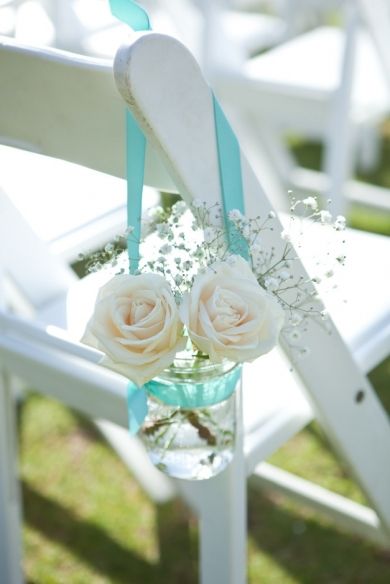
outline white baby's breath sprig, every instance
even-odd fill
[[[346,255],[342,247],[344,242],[345,219],[341,216],[333,217],[328,209],[321,209],[316,195],[298,199],[291,195],[291,214],[281,233],[280,245],[275,247],[269,243],[269,232],[274,231],[278,219],[272,210],[261,216],[248,218],[237,208],[228,213],[229,230],[224,224],[222,206],[218,203],[209,204],[199,199],[194,200],[190,206],[179,200],[168,211],[159,206],[148,210],[142,226],[143,238],[140,244],[140,254],[139,273],[150,272],[163,276],[170,286],[176,302],[180,305],[184,296],[192,289],[195,277],[205,272],[217,262],[225,261],[230,265],[234,265],[235,257],[231,250],[245,250],[249,266],[259,285],[276,300],[285,313],[285,324],[282,330],[283,339],[292,349],[292,353],[299,358],[309,353],[304,341],[308,319],[326,327],[327,315],[318,296],[318,290],[333,278],[334,273],[345,263]],[[108,265],[118,273],[128,273],[128,261],[126,243],[128,239],[135,241],[135,229],[131,226],[102,250],[83,258],[89,271],[97,271]],[[294,248],[299,250],[300,256],[311,250],[311,244],[307,245],[305,240],[306,234],[313,226],[327,241],[321,248],[327,250],[325,256],[315,260],[316,273],[309,278],[295,275],[294,264],[298,258]],[[328,240],[342,237],[334,254]]]

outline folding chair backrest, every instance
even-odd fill
[[[121,178],[125,177],[124,134],[124,107],[116,90],[112,75],[112,61],[85,57],[53,49],[22,46],[9,38],[0,37],[1,98],[0,107],[0,143],[6,144],[71,162]],[[169,191],[175,189],[160,162],[149,149],[147,154],[146,171],[146,184]]]
[[[152,33],[140,33],[132,45],[120,47],[114,65],[115,76],[119,90],[149,140],[161,154],[183,197],[189,200],[197,198],[211,202],[219,201],[220,195],[212,96],[197,64],[191,55],[178,41],[166,36]],[[304,382],[318,418],[327,432],[329,438],[348,463],[386,526],[390,531],[390,501],[388,495],[390,480],[390,468],[387,463],[390,440],[390,425],[386,414],[368,382],[358,369],[348,349],[335,328],[329,333],[312,321],[308,326],[307,341],[311,349],[310,358],[296,363],[295,367]],[[249,217],[266,216],[272,208],[241,152],[245,210]],[[281,248],[280,231],[276,228],[268,237],[277,250]],[[294,264],[295,275],[306,275],[301,263],[297,260]],[[360,391],[366,396],[363,401],[355,399]],[[362,432],[362,427],[369,428],[370,432]],[[366,454],[375,451],[375,458]]]
[[[84,57],[56,50],[21,46],[11,39],[2,37],[0,41],[0,143],[70,162],[119,177],[125,177],[125,141],[124,130],[125,106],[119,96],[114,83],[111,62]],[[48,248],[32,231],[31,227],[14,206],[5,193],[0,190],[0,230],[2,244],[0,248],[0,266],[31,307],[38,308],[64,291],[72,279],[72,271],[51,254]],[[167,191],[174,190],[173,184],[158,158],[148,148],[146,164],[146,182]],[[36,208],[35,212],[45,216],[46,208]],[[56,185],[54,176],[52,188],[54,198],[56,195]],[[25,173],[24,168],[14,168],[15,173]],[[30,179],[39,182],[41,177],[34,176]],[[27,188],[24,197],[32,197]],[[46,222],[54,219],[46,216]],[[83,185],[74,185],[81,190]],[[74,212],[77,222],[77,208]]]

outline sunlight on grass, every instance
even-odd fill
[[[26,521],[25,538],[26,560],[25,567],[29,578],[36,582],[134,582],[153,581],[150,577],[160,560],[160,551],[158,543],[156,508],[146,497],[119,461],[102,441],[92,426],[57,403],[38,396],[31,396],[23,407],[22,428],[22,473]],[[126,576],[128,564],[131,566],[131,576]]]
[[[25,523],[24,532],[25,558],[24,567],[27,580],[32,584],[145,584],[195,584],[198,580],[197,524],[195,520],[178,501],[159,507],[150,502],[115,455],[106,445],[90,423],[59,404],[42,396],[30,395],[23,406],[21,421],[21,452]],[[338,532],[330,522],[317,514],[278,495],[266,496],[250,488],[249,495],[249,580],[251,584],[335,583],[374,582],[380,584],[390,581],[390,556],[360,539]],[[360,501],[364,498],[332,454],[317,427],[313,426],[300,434],[273,457],[273,462]]]
[[[271,458],[270,462],[306,479],[311,480],[324,487],[363,504],[368,503],[358,486],[354,484],[347,472],[333,453],[323,432],[317,423],[314,423],[293,438],[286,444]]]
[[[336,529],[329,520],[321,518],[315,513],[293,503],[282,496],[274,495],[266,498],[252,493],[249,500],[249,574],[251,583],[282,584],[357,584],[358,582],[370,584],[385,584],[389,581],[390,571],[390,558],[388,552],[381,551],[368,543],[352,536],[344,534]]]

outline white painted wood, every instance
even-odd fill
[[[347,256],[346,265],[340,269],[331,285],[325,281],[319,286],[318,290],[361,371],[367,373],[387,357],[390,352],[390,339],[388,332],[390,321],[390,282],[387,276],[390,266],[390,241],[388,237],[369,233],[363,233],[357,230],[347,230],[342,238],[346,241],[341,250]],[[318,273],[316,265],[319,257],[323,257],[324,246],[333,253],[332,246],[320,225],[308,225],[302,224],[303,236],[298,236],[303,246],[301,253],[302,260],[311,277]],[[289,220],[288,216],[282,216],[283,224],[288,228]],[[310,232],[306,240],[306,229]],[[337,254],[341,251],[337,246]],[[376,301],[370,301],[374,296]]]
[[[23,580],[22,569],[21,515],[21,496],[18,475],[18,453],[16,429],[16,418],[15,413],[16,403],[12,394],[10,379],[1,363],[0,368],[0,581],[9,584],[22,584]]]
[[[118,52],[114,67],[119,90],[149,138],[163,154],[166,163],[186,199],[207,197],[210,202],[219,199],[219,190],[211,95],[193,58],[178,42],[158,34],[143,33],[130,46],[123,46]],[[390,439],[390,426],[388,418],[368,381],[358,370],[350,353],[335,327],[330,335],[317,325],[310,324],[308,338],[311,349],[310,358],[296,364],[296,369],[304,383],[310,400],[332,443],[347,461],[387,529],[390,530],[390,502],[388,495],[390,480],[390,468],[387,464]],[[242,155],[243,178],[246,212],[250,216],[267,213],[271,207]],[[281,245],[277,229],[269,235],[277,250]],[[360,402],[355,400],[359,391],[364,391],[364,399]],[[295,269],[299,275],[305,272],[296,262]],[[151,79],[143,74],[147,70],[152,72]]]
[[[6,146],[0,146],[1,188],[40,240],[48,244],[55,255],[61,255],[67,261],[74,261],[80,252],[99,248],[125,228],[126,184],[124,180],[114,177],[77,165]],[[146,198],[150,198],[149,191]]]
[[[265,460],[313,419],[314,415],[312,410],[302,392],[302,387],[297,377],[293,375],[290,369],[290,364],[281,351],[277,348],[253,363],[244,364],[243,373],[243,407],[245,436],[244,447],[246,475],[250,476],[259,460]]]
[[[203,83],[199,89],[196,82],[201,83],[201,74],[195,62],[187,55],[180,52],[180,44],[171,39],[157,35],[150,34],[139,38],[135,44],[131,59],[128,57],[130,69],[127,73],[126,57],[119,51],[116,63],[119,87],[130,104],[138,100],[134,107],[139,109],[142,103],[142,111],[134,109],[146,131],[152,126],[154,133],[149,140],[155,140],[156,148],[162,148],[168,164],[175,168],[172,172],[181,173],[177,179],[183,195],[203,199],[207,192],[209,200],[218,200],[219,192],[219,180],[217,171],[214,129],[211,98],[209,88]],[[383,271],[383,256],[387,257],[388,242],[385,238],[361,234],[356,236],[351,234],[352,242],[347,250],[352,256],[354,270],[346,270],[347,278],[354,282],[349,303],[356,294],[353,290],[361,279],[362,259],[363,248],[372,252],[365,268],[371,277],[377,279]],[[270,205],[262,194],[262,190],[243,157],[246,213],[250,216],[269,213]],[[370,328],[373,317],[376,322],[382,317],[385,323],[389,317],[388,296],[389,292],[387,278],[384,277],[379,287],[384,286],[383,297],[380,290],[376,292],[376,296],[382,299],[379,312],[375,315],[371,313],[366,322],[361,314],[357,320],[353,315],[349,320],[349,327],[355,318],[355,330],[350,334],[345,321],[342,325],[342,331],[350,343],[363,331]],[[176,57],[177,68],[159,68],[161,75],[157,76],[157,64],[153,82],[143,77],[143,72],[147,66],[148,57],[156,62],[161,38],[161,50],[166,51],[171,63]],[[176,76],[184,75],[187,69],[187,84],[189,99],[185,102],[180,94],[180,103],[174,107],[181,108],[182,116],[173,116],[171,105],[175,101],[177,82]],[[141,56],[137,62],[137,54],[141,54],[147,38],[151,40],[143,62]],[[365,278],[366,291],[360,302],[369,294],[370,278]],[[341,301],[336,313],[349,313]],[[283,244],[276,233],[273,242],[280,249]],[[370,311],[372,305],[377,303],[370,303],[366,310]],[[200,153],[194,157],[193,151]],[[153,90],[149,91],[150,84]]]
[[[28,153],[3,150],[0,154],[3,164],[2,181],[12,199],[2,194],[0,220],[2,234],[7,241],[0,254],[0,262],[13,282],[11,295],[6,298],[20,311],[22,302],[15,303],[15,289],[30,312],[52,313],[56,306],[56,318],[46,322],[66,322],[66,294],[70,285],[77,281],[72,271],[51,254],[41,239],[47,240],[57,254],[73,258],[88,245],[97,245],[123,230],[126,215],[125,198],[118,198],[118,189],[127,190],[124,181],[90,170],[86,166],[122,176],[124,169],[124,124],[125,106],[118,96],[113,82],[110,62],[84,58],[47,49],[42,50],[19,46],[8,39],[3,39],[0,49],[0,62],[7,91],[2,91],[0,110],[0,141],[62,159],[54,161],[33,157]],[[105,418],[127,427],[126,380],[113,380],[109,372],[93,365],[101,356],[85,346],[71,343],[61,332],[36,327],[32,324],[4,316],[0,325],[0,334],[5,335],[2,357],[10,368],[33,386],[91,417]],[[126,452],[127,441],[121,449],[117,438],[119,429],[105,424],[105,434],[119,454],[124,455],[132,471],[158,500],[169,498],[168,479],[158,477],[148,458],[142,456],[138,442],[133,440],[131,450]],[[42,185],[48,174],[52,181],[47,188],[50,200],[44,198]],[[67,167],[63,160],[85,165],[81,167]],[[163,178],[158,184],[169,190],[169,179]],[[120,393],[116,396],[106,392],[119,385]],[[26,215],[41,238],[34,234],[26,220]],[[156,165],[147,163],[157,177]],[[11,170],[20,167],[23,177]],[[25,179],[26,175],[33,179],[32,187]],[[95,99],[88,93],[94,86]],[[85,313],[87,317],[92,304],[88,304]],[[82,363],[81,359],[91,360],[92,364]],[[94,377],[100,381],[96,388]],[[14,186],[19,181],[19,192]],[[75,302],[82,305],[80,298]]]
[[[116,62],[116,73],[121,90],[157,152],[161,152],[170,173],[188,200],[195,197],[219,200],[219,188],[211,95],[195,62],[178,42],[164,36],[148,33],[136,35],[134,45],[122,48]],[[296,366],[308,390],[309,399],[332,440],[348,459],[384,524],[388,524],[389,510],[388,494],[389,471],[386,465],[390,426],[374,395],[336,331],[329,338],[321,329],[311,331],[312,356],[310,360]],[[87,354],[46,330],[15,319],[14,327],[8,314],[0,328],[0,363],[46,393],[94,418],[104,418],[126,428],[126,379],[95,364],[96,353]],[[238,455],[235,464],[217,481],[197,485],[198,492],[186,493],[203,518],[202,537],[206,538],[201,544],[204,582],[216,577],[212,545],[228,566],[236,584],[244,582],[245,562],[245,470],[243,457]],[[291,378],[291,382],[280,381],[281,363],[263,360],[256,364],[253,375],[261,382],[262,387],[255,386],[246,406],[245,426],[249,439],[247,451],[250,470],[255,464],[255,457],[270,453],[310,419],[312,413],[303,398],[287,400],[281,409],[281,398],[273,389],[280,383],[300,395],[300,384]],[[61,285],[59,296],[47,295],[39,314],[43,322],[66,326],[78,334],[92,307],[99,280],[91,277],[72,286],[68,295]],[[266,214],[272,208],[243,156],[242,158],[246,208],[249,215]],[[85,103],[99,102],[102,86],[92,84],[85,89],[84,101],[70,101],[70,108],[85,108]],[[117,431],[105,425],[105,432],[129,466],[138,464],[122,455],[130,441],[121,443]],[[48,155],[70,157],[71,150],[69,138],[68,153],[46,146]],[[277,423],[268,425],[260,406],[261,402]],[[354,399],[359,388],[365,389],[365,399],[358,405]],[[40,56],[46,64],[47,55],[35,54],[37,72]],[[50,53],[49,63],[57,63],[57,54]],[[383,331],[382,322],[378,320],[375,333]],[[376,335],[367,337],[373,342],[372,352],[376,345]],[[226,562],[226,549],[230,549],[235,549]],[[21,69],[24,51],[18,49]],[[61,131],[54,125],[55,132],[60,142]],[[276,231],[269,239],[278,244]],[[67,67],[72,68],[72,59],[67,56]],[[39,293],[31,304],[39,305]],[[264,389],[263,393],[255,397],[256,389]],[[75,80],[71,75],[68,79],[71,88]],[[225,513],[221,524],[220,519],[218,510]],[[97,139],[93,133],[82,138]],[[140,477],[146,478],[141,463]],[[27,63],[31,57],[30,51],[26,50]],[[273,404],[269,396],[280,398]],[[230,582],[224,577],[213,581]],[[23,269],[18,277],[23,281]],[[147,181],[154,175],[147,173]],[[367,426],[370,432],[361,432]]]
[[[78,53],[83,52],[83,27],[77,12],[77,2],[74,0],[70,0],[67,2],[48,0],[43,0],[45,11],[52,24],[54,34],[53,45],[59,48],[71,50]]]
[[[329,188],[326,193],[326,198],[332,200],[331,210],[335,214],[345,215],[347,210],[347,199],[343,192],[347,179],[353,174],[354,150],[354,129],[350,113],[355,72],[355,65],[358,29],[358,16],[355,9],[347,4],[346,9],[346,27],[344,43],[344,53],[339,73],[340,79],[338,86],[331,99],[332,105],[330,112],[328,126],[326,130],[326,141],[327,147],[325,151],[324,171],[330,177]]]
[[[390,50],[388,41],[390,30],[390,8],[388,2],[385,0],[358,0],[362,16],[371,32],[372,37],[377,49],[379,58],[383,66],[389,88],[390,88]]]
[[[346,132],[344,110],[349,110],[350,124],[353,133],[364,123],[377,128],[379,120],[384,120],[389,113],[390,93],[371,36],[363,29],[358,31],[356,47],[356,64],[351,95],[349,100],[350,74],[345,75],[345,71],[353,72],[349,65],[350,57],[343,49],[349,46],[351,29],[320,27],[302,34],[258,56],[247,60],[243,66],[234,67],[234,60],[220,62],[221,58],[208,64],[209,80],[223,103],[235,108],[260,122],[258,139],[262,139],[262,123],[273,126],[276,139],[280,134],[280,130],[301,134],[324,141],[328,159],[325,169],[329,174],[335,209],[341,213],[344,203],[339,185],[345,177],[349,178],[355,164],[353,142],[349,140]],[[358,12],[357,2],[344,3],[348,9]],[[291,184],[288,172],[284,176],[287,190]],[[280,140],[280,150],[286,149],[285,142]],[[382,34],[382,46],[386,43],[387,35]],[[294,6],[293,11],[298,13],[303,8]],[[338,126],[336,118],[343,120],[343,126]],[[344,130],[341,135],[342,140],[338,141],[340,129]],[[376,12],[373,5],[369,10]]]
[[[389,547],[390,543],[390,537],[382,528],[378,515],[371,509],[321,487],[281,469],[264,462],[257,466],[250,480],[251,485],[263,490],[269,490],[273,492],[278,492],[291,498],[297,502],[310,507],[335,521],[342,529],[370,540],[377,545]]]
[[[0,147],[0,164],[2,169],[0,183],[7,195],[28,220],[40,238],[52,242],[54,251],[69,260],[75,260],[79,252],[98,248],[124,229],[126,213],[126,183],[122,180],[125,172],[124,104],[118,95],[113,81],[111,61],[84,57],[56,50],[21,46],[11,39],[0,36],[1,99],[0,104],[0,143],[26,151],[18,153],[9,148]],[[146,173],[149,184],[153,183],[163,190],[172,190],[172,182],[151,150],[147,150]],[[28,151],[45,155],[41,157],[32,156]],[[58,160],[44,160],[48,155]],[[47,212],[51,216],[50,221],[45,220]],[[105,171],[113,176],[101,174]]]
[[[206,481],[175,481],[177,489],[194,508],[200,519],[200,553],[201,571],[200,578],[201,584],[214,584],[218,582],[229,584],[244,584],[246,580],[246,545],[247,535],[246,482],[245,463],[243,455],[243,443],[244,435],[242,425],[241,396],[239,391],[237,438],[233,462],[220,474]]]
[[[283,178],[294,166],[288,156],[285,156],[286,150],[280,151],[280,148],[275,152],[272,147],[274,142],[269,134],[265,137],[264,127],[262,127],[262,141],[259,140],[259,132],[253,120],[246,115],[230,108],[225,108],[225,113],[248,158],[250,165],[267,193],[272,193],[272,203],[279,211],[287,211],[289,207],[288,201],[286,197],[286,190]],[[267,146],[263,143],[267,140]],[[282,166],[283,171],[279,170]]]
[[[67,289],[71,283],[76,280],[74,273],[66,266],[61,264],[52,255],[45,244],[35,236],[30,227],[5,194],[0,189],[0,216],[1,234],[3,243],[0,247],[0,265],[4,273],[14,281],[22,295],[34,306],[38,307],[57,297]],[[40,258],[40,261],[32,261],[33,257]]]
[[[54,49],[22,46],[10,38],[0,37],[0,64],[2,79],[0,118],[0,142],[75,163],[122,178],[125,174],[123,104],[116,91],[112,76],[112,61],[81,56]],[[147,156],[146,173],[147,183],[168,191],[172,190],[172,183],[154,154],[149,150]],[[43,131],[50,126],[50,132]]]
[[[2,73],[2,97],[0,105],[0,142],[54,157],[59,157],[63,160],[50,161],[34,157],[28,152],[20,152],[16,155],[11,149],[0,149],[0,162],[2,166],[1,183],[12,201],[29,220],[40,237],[46,241],[54,241],[53,250],[69,260],[75,260],[79,252],[95,248],[103,244],[124,228],[125,219],[126,184],[115,177],[124,175],[124,105],[118,97],[113,83],[111,62],[68,54],[52,49],[41,49],[21,46],[11,39],[1,38],[0,43],[0,65]],[[169,181],[160,166],[160,171],[153,172],[160,187],[169,191]],[[158,168],[158,161],[149,163],[154,157],[147,155],[147,168]],[[116,175],[111,177],[99,173],[91,174],[90,168]],[[94,101],[87,98],[88,91],[94,88],[96,95]],[[64,160],[91,167],[68,166]],[[45,221],[45,210],[51,215],[51,221]],[[20,167],[25,171],[15,173],[14,169]]]
[[[260,51],[278,42],[285,32],[285,24],[282,19],[276,16],[255,11],[249,13],[239,7],[232,6],[230,2],[216,0],[212,2],[201,0],[159,0],[156,7],[170,18],[171,28],[170,32],[161,26],[161,19],[152,17],[152,30],[173,36],[185,44],[197,59],[206,75],[209,63],[214,61],[213,56],[219,57],[225,56],[239,53],[244,56]],[[213,31],[213,46],[211,46],[209,30]],[[218,23],[216,28],[214,16]],[[214,55],[209,54],[211,49]]]
[[[75,356],[86,360],[92,363],[99,363],[103,355],[101,352],[81,343],[75,342],[65,330],[52,325],[45,326],[31,320],[29,321],[14,314],[8,314],[5,312],[0,312],[0,332],[8,337],[21,341],[26,340],[30,342],[37,343],[51,349],[58,349]]]
[[[22,584],[23,580],[22,567],[22,538],[21,515],[21,497],[19,481],[17,432],[16,421],[16,403],[12,391],[11,379],[4,367],[0,362],[0,581],[11,584]],[[0,311],[5,305],[5,298],[3,294],[3,274],[0,267]]]
[[[62,162],[47,163],[22,153],[20,159],[2,150],[2,169],[9,170],[11,200],[2,192],[0,198],[0,231],[7,245],[1,245],[0,266],[7,280],[4,301],[7,305],[27,313],[53,314],[54,304],[57,311],[55,321],[66,322],[67,290],[77,280],[72,271],[50,252],[47,245],[33,233],[25,217],[42,220],[38,230],[39,236],[46,227],[48,242],[54,238],[56,251],[69,257],[69,249],[95,243],[99,237],[103,239],[114,226],[123,225],[126,213],[123,203],[118,207],[112,192],[118,190],[105,175],[96,173],[92,176],[84,167],[65,169]],[[110,65],[53,51],[23,48],[6,39],[0,46],[0,62],[4,80],[9,84],[0,105],[0,141],[104,170],[108,157],[119,169],[124,167],[124,104],[119,98],[112,82]],[[28,384],[90,417],[109,420],[127,429],[127,380],[97,365],[101,355],[85,346],[72,343],[62,332],[45,329],[7,314],[1,314],[0,323],[0,365],[2,372],[5,367]],[[158,501],[167,500],[174,493],[168,479],[158,475],[136,440],[131,440],[124,429],[125,445],[120,448],[120,429],[104,422],[104,435],[120,453],[137,476],[148,486],[147,492]],[[0,543],[1,560],[6,557],[8,564],[1,562],[1,581],[4,567],[7,573],[19,562],[16,533],[20,528],[12,505],[6,512]],[[8,425],[2,424],[1,432],[7,432],[7,439],[0,444],[9,450],[2,460],[1,474],[8,484],[18,457],[8,447],[12,442],[12,420],[8,415]],[[11,191],[16,179],[21,181],[29,171],[38,187],[38,198],[28,183],[17,210],[13,204],[18,193]],[[49,172],[53,176],[50,201],[42,199],[40,184]],[[87,205],[95,209],[84,217],[77,196],[87,197]],[[97,205],[93,189],[106,190],[107,204],[101,196]],[[86,91],[101,84],[95,100]],[[73,174],[78,192],[74,193],[67,174]],[[72,214],[71,223],[64,226],[64,212]],[[2,503],[9,503],[9,493],[5,489]],[[88,124],[99,126],[98,136]],[[110,144],[107,129],[113,127]],[[74,209],[60,208],[63,202]],[[9,544],[15,548],[13,557],[10,552]],[[9,413],[1,409],[2,417]],[[21,170],[15,177],[15,168]],[[7,173],[2,171],[2,181]]]
[[[55,350],[50,350],[35,343],[29,343],[1,337],[0,342],[0,363],[44,393],[53,397],[93,418],[104,418],[127,428],[127,380],[99,366]]]
[[[200,544],[201,584],[212,584],[216,582],[223,582],[227,584],[237,584],[246,582],[246,567],[247,563],[246,554],[247,527],[246,522],[246,478],[243,458],[241,452],[225,471],[200,487],[198,496],[202,502],[202,509],[200,517]]]

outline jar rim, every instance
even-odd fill
[[[188,375],[192,377],[196,372],[201,377],[212,375],[214,374],[220,376],[228,373],[241,364],[225,359],[220,362],[212,361],[209,356],[200,356],[192,353],[187,355],[183,352],[175,356],[174,360],[170,366],[164,369],[162,373],[164,376],[169,377],[178,375],[180,377]]]
[[[145,385],[147,391],[159,400],[166,404],[178,406],[185,409],[202,408],[221,402],[229,398],[234,391],[241,372],[241,364],[225,360],[221,363],[208,362],[206,367],[178,367],[174,365],[164,371]],[[189,361],[184,359],[185,363]]]

